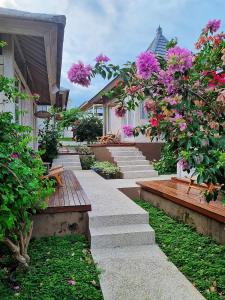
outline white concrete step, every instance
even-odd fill
[[[80,165],[80,161],[55,161],[55,159],[53,163],[56,164],[61,164],[65,166],[75,165],[76,166]]]
[[[119,161],[125,161],[140,160],[145,160],[145,157],[142,155],[131,155],[133,156],[128,155],[126,156],[115,156],[113,157],[116,162]]]
[[[73,157],[69,157],[71,158],[65,157],[58,157],[55,159],[53,160],[56,161],[63,161],[67,162],[74,161],[80,161],[80,160],[79,156],[75,156]]]
[[[136,164],[138,165],[130,165],[124,166],[120,166],[120,170],[123,172],[128,171],[137,171],[148,170],[146,171],[152,170],[154,169],[152,165],[148,164],[149,165],[142,165]]]
[[[112,156],[132,156],[141,155],[143,154],[139,151],[112,151],[110,152]]]
[[[133,159],[133,160],[117,161],[117,165],[120,167],[123,166],[138,165],[145,165],[149,166],[150,164],[148,163],[150,162],[144,159],[140,160]]]
[[[137,150],[139,149],[133,146],[129,146],[131,147],[108,147],[106,148],[110,151],[132,151]]]
[[[150,171],[144,170],[140,171],[124,171],[122,174],[122,175],[124,179],[139,178],[143,178],[156,177],[158,176],[158,172],[154,170],[148,170]]]
[[[151,245],[155,243],[155,234],[153,229],[149,225],[145,224],[136,224],[132,225],[109,226],[96,228],[90,227],[91,245],[91,249],[106,248],[124,247],[128,246],[145,245]]]
[[[142,213],[136,213],[130,214],[132,213],[126,214],[103,215],[91,216],[89,214],[89,227],[92,228],[103,227],[110,226],[140,224],[149,224],[149,217],[148,213],[144,212]]]

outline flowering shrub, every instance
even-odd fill
[[[32,232],[32,226],[31,215],[35,213],[37,208],[44,207],[46,198],[53,192],[52,182],[47,179],[43,180],[42,177],[46,170],[38,154],[33,151],[28,145],[32,140],[30,127],[17,124],[13,121],[12,113],[7,112],[0,112],[0,243],[4,243],[10,250],[14,258],[23,266],[27,266],[30,259],[27,252]],[[16,80],[0,76],[0,92],[6,99],[3,98],[5,102],[14,101],[18,98],[22,100],[27,99],[27,95],[19,92],[17,88]],[[0,42],[0,46],[4,46],[4,42]]]
[[[141,53],[137,58],[136,63],[128,63],[122,68],[111,65],[94,68],[93,75],[102,74],[103,69],[123,81],[123,85],[116,86],[108,95],[117,99],[118,104],[117,115],[123,116],[127,110],[133,109],[147,98],[145,108],[149,116],[149,123],[134,129],[134,134],[145,133],[152,138],[159,137],[170,143],[176,143],[178,156],[183,168],[189,172],[194,168],[198,183],[206,183],[208,187],[205,193],[207,201],[216,199],[220,188],[222,193],[225,193],[225,107],[225,33],[216,33],[220,25],[220,20],[211,20],[203,29],[195,46],[199,51],[193,55],[189,50],[178,47],[173,40],[164,58],[155,56],[149,52]],[[134,92],[130,93],[131,87]]]

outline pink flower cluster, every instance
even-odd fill
[[[221,20],[213,19],[215,20],[209,20],[207,24],[205,29],[207,30],[205,31],[210,31],[211,33],[215,32],[219,29],[221,24]]]
[[[137,75],[141,78],[146,80],[150,78],[153,72],[154,73],[159,72],[159,63],[157,59],[153,53],[149,51],[145,51],[147,52],[143,52],[138,56],[136,61]]]
[[[92,67],[89,65],[85,65],[81,62],[76,63],[78,64],[73,64],[69,70],[68,73],[68,79],[73,83],[81,85],[85,87],[88,87],[90,84],[90,78],[92,71]]]
[[[167,51],[166,58],[167,62],[169,67],[168,70],[174,72],[184,72],[190,68],[192,67],[192,54],[189,50],[184,48],[180,48],[179,46],[174,46],[176,47],[171,48]]]
[[[95,59],[96,62],[98,63],[102,63],[110,61],[110,58],[105,55],[101,54],[99,54]]]
[[[119,105],[115,107],[115,115],[118,117],[123,117],[126,113],[127,110],[126,109],[123,105]]]
[[[160,70],[158,79],[159,83],[163,84],[164,85],[166,89],[168,94],[173,94],[177,91],[176,82],[174,79],[173,74],[174,73],[170,70]]]
[[[122,129],[123,129],[123,134],[124,132],[125,136],[130,137],[133,135],[133,127],[130,125],[124,125]]]

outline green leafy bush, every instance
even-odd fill
[[[177,151],[176,147],[171,144],[167,143],[163,146],[161,153],[160,159],[157,161],[153,162],[154,169],[158,171],[159,175],[165,174],[169,174],[176,173],[177,162],[178,158]]]
[[[168,216],[161,210],[152,206],[152,205],[141,200],[134,201],[149,213],[149,222],[156,232],[156,240],[161,248],[169,258],[203,295],[208,300],[225,300],[225,270],[224,266],[225,258],[225,245],[220,245],[213,241],[209,238],[198,233],[191,227]]]
[[[48,162],[52,163],[53,159],[57,157],[58,151],[58,149],[60,145],[60,138],[62,134],[61,129],[59,125],[55,120],[55,116],[56,112],[53,110],[50,112],[52,113],[51,117],[45,120],[43,129],[40,129],[38,134],[39,138],[39,149],[43,151],[42,152],[41,156],[44,162]]]
[[[102,135],[102,127],[103,129],[102,121],[97,117],[93,115],[85,115],[84,117],[80,119],[80,120],[74,128],[74,133],[76,141],[83,142],[83,141],[87,141],[87,143],[93,142],[97,140],[97,136],[98,137]]]
[[[99,283],[98,275],[99,273],[92,259],[87,241],[83,236],[77,235],[69,235],[71,236],[43,238],[32,240],[30,244],[29,253],[31,257],[31,264],[29,269],[25,272],[16,272],[16,282],[12,289],[9,288],[8,281],[8,256],[0,250],[0,255],[2,258],[0,262],[0,295],[1,300],[9,300],[18,299],[25,300],[29,299],[36,300],[64,299],[79,300],[102,300],[103,298]]]
[[[33,138],[30,136],[31,128],[14,123],[12,117],[11,113],[0,113],[0,241],[6,244],[11,250],[15,258],[22,264],[27,265],[29,262],[29,257],[27,254],[27,250],[32,231],[32,223],[30,218],[33,213],[35,213],[37,208],[44,207],[46,198],[53,192],[52,181],[40,179],[46,170],[38,154],[33,151],[28,145]]]
[[[115,178],[119,178],[120,168],[113,164],[107,161],[103,161],[101,162],[97,162],[93,164],[92,169],[93,170],[100,175],[107,179]]]
[[[62,118],[59,122],[59,124],[63,129],[67,128],[71,126],[73,127],[75,125],[74,123],[81,118],[83,114],[80,110],[79,108],[70,108],[72,109],[67,109],[67,110],[62,112],[61,114]]]
[[[80,160],[81,164],[83,170],[87,170],[91,169],[95,162],[95,158],[93,156],[89,155],[86,156],[85,154],[84,156],[80,156]]]

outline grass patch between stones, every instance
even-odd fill
[[[36,239],[31,241],[29,252],[31,259],[30,267],[25,273],[17,272],[16,277],[17,285],[21,288],[15,291],[11,289],[8,279],[8,271],[7,266],[9,262],[7,254],[0,251],[0,299],[3,300],[19,299],[46,300],[60,299],[61,300],[98,300],[103,299],[98,278],[99,273],[93,261],[88,248],[88,244],[85,238],[79,235],[72,235],[64,237],[55,237]]]
[[[206,299],[213,300],[225,300],[225,245],[220,245],[213,241],[209,238],[200,234],[193,228],[178,221],[167,215],[161,210],[142,200],[135,200],[135,202],[149,213],[149,219],[150,225],[154,228],[156,235],[156,241],[167,256],[179,269],[196,287],[203,295]]]

